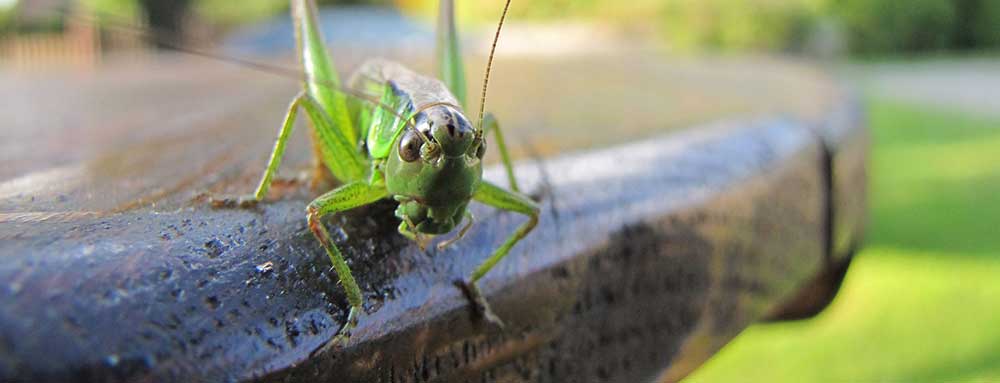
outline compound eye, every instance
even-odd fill
[[[423,144],[423,140],[419,137],[418,133],[411,129],[408,129],[401,138],[399,142],[399,147],[398,151],[400,159],[406,162],[413,162],[420,158],[420,150]]]
[[[486,140],[482,139],[477,148],[475,153],[477,158],[481,159],[484,157],[486,149]]]

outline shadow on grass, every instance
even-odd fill
[[[966,381],[979,381],[983,382],[992,381],[1000,375],[1000,366],[997,365],[1000,360],[1000,351],[992,353],[983,353],[973,358],[965,359],[958,363],[952,363],[945,365],[936,365],[918,369],[908,374],[903,374],[898,381],[907,382],[943,382]]]

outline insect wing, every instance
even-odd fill
[[[407,109],[412,109],[408,98],[397,95],[391,83],[385,86],[379,103],[393,108],[397,112],[393,113],[382,108],[375,108],[371,113],[370,125],[366,139],[367,147],[372,158],[384,158],[388,156],[394,143],[402,132],[406,122],[402,117]]]

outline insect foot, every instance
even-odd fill
[[[426,252],[426,251],[431,240],[429,236],[417,233],[414,240],[419,248],[422,252]]]
[[[346,322],[343,326],[333,338],[321,347],[313,351],[309,356],[313,356],[325,353],[331,350],[338,350],[347,346],[353,330],[357,327],[359,320],[359,309],[352,307],[349,312]]]
[[[221,197],[209,196],[208,201],[213,208],[237,208],[246,209],[256,207],[259,201],[252,196],[248,195],[243,196],[229,196]]]
[[[435,246],[438,251],[442,251],[446,249],[453,244],[459,240],[460,238],[458,236],[442,241]]]
[[[461,289],[466,297],[473,306],[476,316],[483,319],[487,322],[502,329],[506,326],[501,319],[493,312],[489,304],[478,287],[474,282],[468,282],[464,280],[455,280],[455,285]]]

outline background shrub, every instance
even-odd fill
[[[964,2],[973,3],[969,6],[970,10],[968,16],[968,28],[972,37],[972,44],[968,45],[967,48],[1000,48],[1000,1],[994,0],[965,0]]]
[[[851,50],[860,53],[890,53],[934,51],[950,48],[954,41],[956,27],[961,23],[956,17],[956,0],[830,0],[830,10],[841,22],[847,35]]]
[[[780,51],[793,50],[802,46],[817,16],[818,1],[799,0],[664,0],[662,7],[662,27],[669,42],[673,45],[682,49],[707,48],[730,50],[757,50]]]

